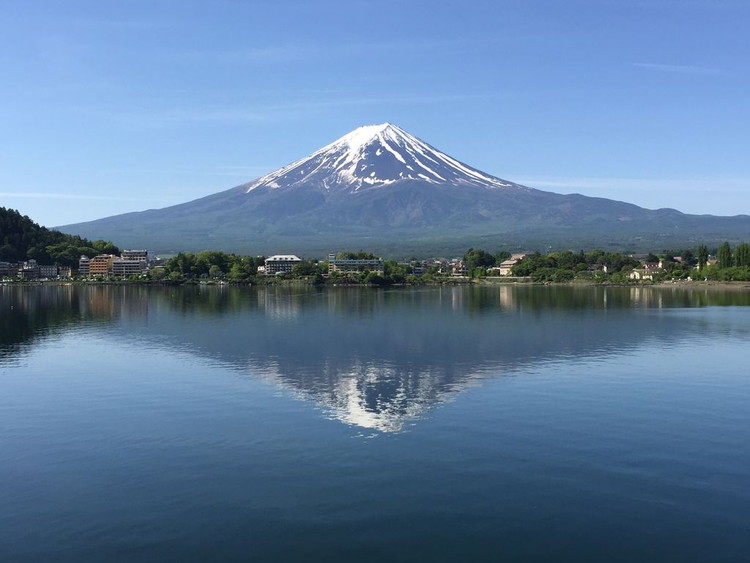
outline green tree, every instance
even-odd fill
[[[375,259],[379,258],[372,253],[361,250],[358,252],[350,252],[352,251],[339,252],[336,256],[337,259],[345,260],[346,259],[352,260],[353,259],[365,260],[366,259]]]
[[[720,269],[728,268],[733,265],[732,252],[730,246],[728,242],[723,242],[719,247],[717,251],[717,255],[718,265]]]
[[[474,270],[477,268],[485,268],[494,266],[496,262],[495,256],[484,250],[471,248],[466,253],[463,258],[464,263],[469,271]]]
[[[586,260],[585,255],[581,253],[575,253],[571,251],[565,251],[561,252],[553,253],[549,255],[554,261],[557,269],[575,270],[579,264],[585,264]]]
[[[506,250],[501,250],[495,253],[495,264],[500,264],[504,261],[510,259],[512,256],[512,254]]]
[[[603,260],[605,254],[603,250],[599,249],[596,249],[586,253],[584,256],[587,264],[598,264],[603,265]]]
[[[380,275],[375,272],[368,272],[364,279],[364,283],[375,285],[385,285],[387,282],[386,278]]]
[[[697,247],[696,253],[697,261],[699,270],[703,270],[707,263],[709,255],[707,247],[703,243]]]
[[[519,262],[511,268],[511,273],[515,276],[525,277],[530,276],[538,269],[543,267],[547,267],[541,254],[537,252],[532,254],[527,255]]]
[[[100,240],[96,240],[91,243],[92,247],[96,250],[98,254],[111,254],[116,255],[120,252],[119,248],[112,243],[108,241]]]
[[[620,253],[605,253],[604,258],[604,262],[608,267],[608,272],[625,272],[641,266],[640,262],[636,259]],[[657,257],[655,261],[659,261]]]
[[[411,268],[404,264],[400,264],[393,260],[386,260],[384,263],[384,276],[388,283],[404,283],[407,275],[411,273]]]
[[[743,267],[750,266],[750,245],[744,242],[737,245],[735,249],[734,256],[734,262],[737,267]]]
[[[530,274],[533,281],[537,282],[550,281],[554,281],[557,270],[555,268],[547,267],[540,267],[535,270]]]
[[[167,273],[165,269],[161,267],[157,267],[159,268],[154,268],[148,271],[149,278],[155,281],[160,281],[164,279],[167,275]]]
[[[231,281],[239,282],[245,280],[247,277],[247,273],[243,267],[241,262],[237,261],[238,262],[233,263],[229,271],[228,276]]]
[[[170,279],[175,279],[181,277],[189,277],[193,275],[193,271],[195,260],[193,253],[185,253],[181,252],[169,259],[165,264],[165,269],[169,275]]]
[[[684,249],[681,254],[683,264],[690,267],[695,266],[697,262],[697,258],[691,249]]]
[[[312,260],[304,260],[300,263],[296,264],[292,267],[292,271],[293,275],[298,276],[309,276],[318,274],[320,271],[319,267],[316,261]]]

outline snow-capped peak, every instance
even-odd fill
[[[383,123],[385,124],[361,126],[347,134],[325,148],[328,148],[335,145],[346,144],[350,147],[355,147],[362,146],[375,137],[390,129],[401,131],[400,129],[388,123]]]
[[[404,181],[416,181],[457,185],[470,185],[495,188],[516,186],[463,164],[390,123],[359,127],[309,156],[290,164],[259,179],[248,186],[247,192],[263,187],[270,188],[284,188],[306,185],[314,185],[330,190],[358,191],[363,188],[373,188]]]

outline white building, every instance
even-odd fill
[[[275,255],[265,259],[265,275],[275,275],[277,274],[291,272],[294,265],[299,264],[303,261],[300,258],[294,255]]]

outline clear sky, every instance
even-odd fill
[[[651,208],[672,207],[688,213],[750,214],[750,0],[349,0],[84,1],[0,0],[0,205],[17,209],[43,225],[53,226],[184,202],[247,182],[310,153],[361,125],[390,121],[458,159],[501,178],[552,191],[607,197]]]

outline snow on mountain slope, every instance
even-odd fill
[[[270,189],[289,188],[300,186],[315,186],[330,191],[356,192],[364,188],[375,188],[406,180],[419,181],[436,184],[466,185],[488,188],[511,188],[530,189],[491,176],[458,161],[411,135],[399,127],[386,123],[360,127],[310,155],[256,180],[246,188],[248,192],[262,188]]]

